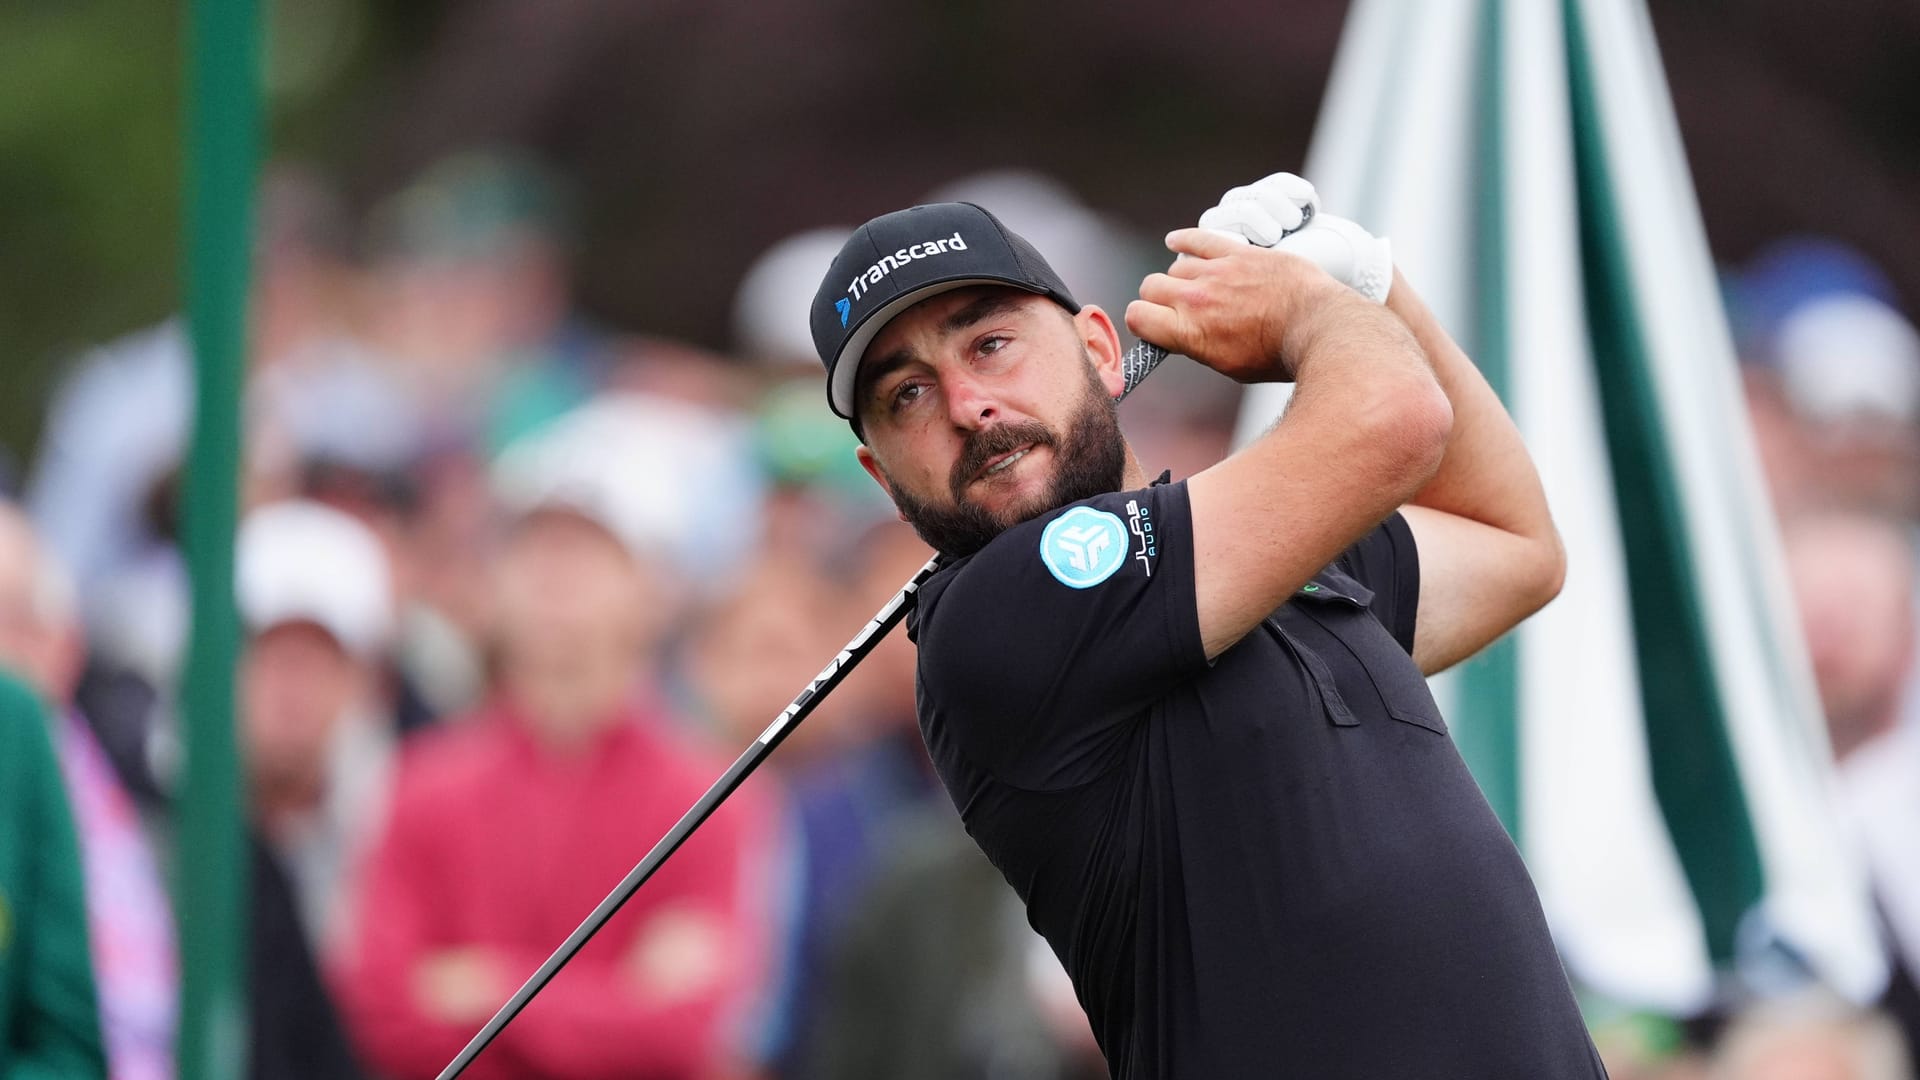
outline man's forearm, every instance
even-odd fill
[[[1264,436],[1188,481],[1196,604],[1203,646],[1211,658],[1229,648],[1315,573],[1419,490],[1440,460],[1450,419],[1448,403],[1408,326],[1305,261],[1282,253],[1239,247],[1222,250],[1197,269],[1198,285],[1183,288],[1149,279],[1128,320],[1142,336],[1174,346],[1228,374],[1291,374],[1298,387],[1285,416]],[[1172,238],[1185,244],[1222,243],[1191,229]],[[1166,295],[1180,305],[1161,312],[1149,295]]]
[[[1559,545],[1539,477],[1515,424],[1490,385],[1398,272],[1386,304],[1411,330],[1432,364],[1437,380],[1453,408],[1451,436],[1437,473],[1412,497],[1411,503],[1463,517],[1523,537]]]

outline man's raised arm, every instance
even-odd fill
[[[1453,409],[1452,431],[1438,469],[1402,511],[1416,540],[1421,570],[1413,655],[1422,670],[1431,674],[1471,656],[1550,601],[1558,592],[1565,573],[1565,557],[1539,478],[1517,428],[1483,376],[1404,280],[1396,274],[1386,307],[1413,331]]]
[[[1428,484],[1442,458],[1452,422],[1448,399],[1407,323],[1347,288],[1305,259],[1194,228],[1169,234],[1168,248],[1182,255],[1165,274],[1149,275],[1126,315],[1132,332],[1243,382],[1295,380],[1298,389],[1284,418],[1262,438],[1189,480],[1199,627],[1208,658],[1216,657],[1244,636],[1310,577]]]

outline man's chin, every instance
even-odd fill
[[[1041,490],[1025,494],[1004,503],[997,509],[987,511],[994,520],[1000,522],[1003,529],[1009,528],[1042,515],[1057,508],[1050,490],[1043,487]]]
[[[1040,484],[1039,489],[1007,493],[989,503],[973,499],[948,507],[935,507],[896,499],[906,518],[923,540],[936,550],[953,557],[964,557],[973,554],[1007,529],[1053,510],[1060,504],[1047,484]]]
[[[935,550],[952,557],[970,556],[1012,525],[1045,511],[1046,507],[1030,505],[1044,499],[1025,500],[1018,506],[997,512],[972,501],[946,506],[934,506],[917,502],[896,492],[895,501],[907,521],[924,541]],[[1013,513],[1024,513],[1025,517],[1012,517]]]
[[[1043,475],[1036,469],[1031,473],[1001,484],[977,484],[973,487],[987,489],[970,493],[964,502],[991,519],[1001,523],[1003,528],[1011,527],[1053,509],[1057,486],[1051,473]]]

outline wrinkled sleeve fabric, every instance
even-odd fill
[[[940,737],[957,740],[959,752],[1006,783],[1029,790],[1057,790],[1083,783],[1106,771],[1121,734],[1170,689],[1207,668],[1194,591],[1192,524],[1186,486],[1181,483],[1103,495],[1058,509],[1010,529],[956,568],[937,593],[924,599],[918,631],[922,704],[954,718],[939,727]]]
[[[1403,515],[1396,512],[1336,559],[1336,565],[1374,593],[1371,608],[1376,619],[1387,628],[1405,652],[1412,655],[1420,585],[1420,569],[1415,539]]]

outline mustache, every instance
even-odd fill
[[[1055,440],[1050,430],[1038,420],[1007,421],[971,434],[963,446],[950,475],[950,487],[956,502],[962,502],[963,491],[990,459],[1030,444],[1052,446]]]

